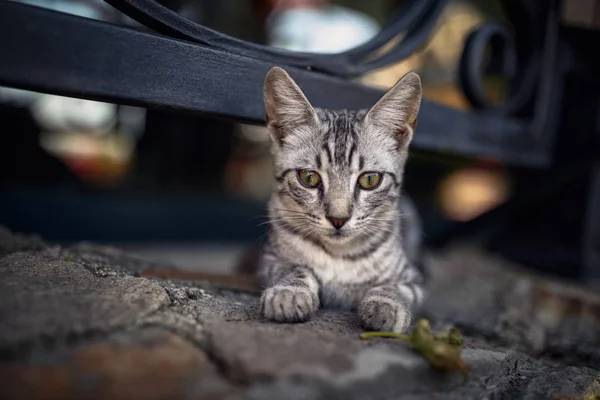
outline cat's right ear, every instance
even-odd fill
[[[267,73],[264,84],[264,100],[266,112],[266,122],[273,139],[282,144],[288,134],[297,129],[303,126],[312,126],[316,124],[318,120],[314,109],[298,86],[285,70],[279,67],[274,67]]]
[[[416,127],[416,123],[422,97],[422,87],[420,78],[415,72],[410,72],[405,75],[370,109],[365,117],[365,124],[379,131],[391,133],[395,138],[400,148],[406,148],[412,139],[413,132]]]

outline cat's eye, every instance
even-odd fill
[[[382,174],[377,172],[365,172],[359,176],[358,180],[358,184],[362,189],[367,190],[372,190],[379,186],[382,180]]]
[[[297,174],[299,182],[304,186],[308,188],[314,188],[318,186],[321,182],[321,178],[319,174],[315,171],[311,170],[298,170]]]

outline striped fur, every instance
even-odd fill
[[[411,321],[411,316],[422,303],[424,297],[423,276],[414,265],[420,244],[420,227],[414,208],[408,198],[401,196],[402,177],[421,99],[421,85],[416,73],[406,74],[371,110],[351,111],[334,111],[313,108],[289,75],[280,68],[272,68],[265,81],[265,104],[275,166],[276,184],[269,203],[270,233],[260,261],[259,275],[265,288],[261,300],[261,311],[267,319],[283,322],[299,322],[308,320],[321,306],[356,310],[366,329],[405,332]],[[382,182],[373,190],[362,190],[357,183],[358,176],[365,171],[382,172]],[[315,188],[308,188],[299,183],[297,171],[304,169],[318,171],[322,183]],[[341,229],[336,230],[326,216],[350,218]]]

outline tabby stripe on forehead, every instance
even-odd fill
[[[352,124],[350,132],[352,137],[352,144],[349,152],[347,165],[350,166],[352,165],[353,157],[355,155],[357,148],[358,138],[358,134],[354,126]]]
[[[347,161],[347,165],[350,166],[352,165],[352,160],[357,148],[355,142],[353,142],[350,148],[348,159]]]
[[[338,118],[335,122],[335,129],[334,127],[336,133],[335,138],[335,160],[336,164],[341,165],[345,162],[348,146],[353,130],[351,124],[346,119]]]
[[[328,164],[332,164],[333,160],[333,157],[329,148],[329,143],[331,135],[331,130],[327,129],[322,139],[322,149],[325,153],[327,160]]]
[[[327,154],[328,163],[331,164],[333,163],[333,157],[330,150],[329,146],[327,142],[326,141],[323,145],[323,151],[324,149],[326,156]]]
[[[345,136],[342,132],[338,132],[335,138],[334,146],[335,151],[334,153],[335,161],[336,165],[341,165],[343,162],[345,157],[346,151],[347,138]]]

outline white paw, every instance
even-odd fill
[[[401,303],[385,297],[375,296],[367,296],[360,304],[358,308],[358,315],[365,329],[376,331],[389,331],[397,333],[405,333],[409,326],[411,321],[411,315],[409,310]]]
[[[280,322],[303,322],[309,320],[319,307],[318,295],[312,294],[308,288],[292,286],[274,286],[265,290],[261,297],[261,312],[264,317],[270,320]]]

